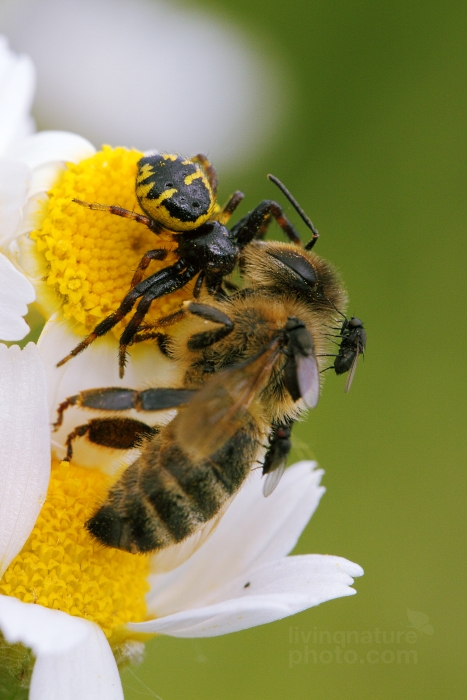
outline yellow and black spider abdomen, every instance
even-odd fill
[[[215,207],[215,196],[203,167],[198,163],[174,154],[157,154],[142,158],[138,163],[138,170],[136,180],[136,195],[142,209],[151,219],[170,231],[179,232],[187,231],[196,229],[211,218]]]

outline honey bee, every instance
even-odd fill
[[[165,342],[165,350],[181,368],[184,378],[179,393],[172,389],[149,389],[142,392],[114,388],[90,390],[68,400],[61,405],[62,414],[67,403],[113,410],[136,408],[141,411],[178,406],[178,413],[172,421],[153,435],[145,433],[140,457],[128,467],[110,490],[105,500],[86,523],[87,530],[103,544],[135,553],[155,551],[184,540],[213,518],[240,487],[249,474],[252,465],[264,452],[264,443],[270,442],[262,472],[275,476],[265,489],[269,493],[283,471],[288,451],[286,430],[309,408],[316,406],[320,391],[320,366],[331,342],[326,331],[345,311],[347,297],[338,275],[329,263],[305,248],[292,244],[254,240],[242,252],[242,271],[245,287],[231,295],[217,298],[204,293],[197,301],[185,302],[186,315]],[[105,429],[99,430],[80,426],[74,437],[99,432],[98,444],[112,446],[112,429],[106,442]],[[144,330],[138,334],[145,340],[149,333]]]

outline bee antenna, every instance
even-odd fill
[[[302,208],[280,180],[271,174],[268,174],[268,179],[276,185],[293,206],[308,228],[312,231],[313,235],[309,243],[304,246],[306,250],[311,250],[319,236],[318,230],[315,227],[311,220],[306,214]]]

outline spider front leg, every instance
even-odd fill
[[[121,336],[119,344],[119,367],[120,377],[123,377],[126,360],[126,349],[128,345],[132,344],[134,336],[136,335],[148,311],[151,304],[154,300],[184,287],[199,271],[193,266],[187,265],[185,260],[180,259],[176,264],[161,271],[138,285],[131,291],[136,291],[145,285],[144,293],[138,295],[142,297],[135,313],[126,327]],[[163,277],[161,273],[165,273]]]
[[[231,237],[237,240],[240,247],[244,247],[255,238],[262,238],[265,234],[273,218],[274,218],[292,243],[302,246],[301,237],[294,227],[285,215],[280,205],[271,200],[263,200],[255,209],[240,220],[230,231]]]
[[[216,218],[222,225],[226,224],[235,210],[244,198],[244,194],[240,191],[236,191],[231,196],[223,208],[218,214]]]
[[[101,211],[110,213],[121,217],[130,219],[142,224],[154,231],[154,221],[148,217],[115,205],[108,205],[96,203],[90,203],[74,198],[72,201],[86,208],[96,211]]]
[[[168,250],[159,248],[158,249],[154,249],[147,252],[140,261],[136,269],[134,274],[130,285],[130,289],[132,289],[141,282],[144,272],[147,268],[149,264],[152,260],[156,260],[163,261],[167,256]]]
[[[214,167],[205,155],[201,153],[194,155],[190,160],[193,162],[196,162],[200,164],[206,174],[212,191],[215,197],[217,193],[218,183],[217,173]]]
[[[95,339],[104,335],[108,332],[131,311],[137,300],[142,297],[142,304],[138,306],[137,319],[133,324],[130,320],[130,329],[127,334],[125,329],[119,345],[128,345],[142,322],[151,302],[156,299],[179,289],[186,285],[195,275],[199,271],[191,266],[187,266],[185,261],[181,259],[174,265],[167,267],[145,279],[128,292],[122,301],[118,309],[100,322],[93,331],[66,356],[56,366],[61,366],[87,348]],[[121,376],[123,376],[124,363],[120,365]],[[121,351],[124,358],[125,350]]]
[[[109,332],[118,323],[130,312],[139,297],[143,295],[150,284],[166,277],[166,271],[172,268],[166,268],[151,276],[130,289],[124,298],[116,311],[112,313],[101,321],[87,337],[82,341],[64,358],[57,363],[57,367],[61,366],[87,348],[93,341]],[[146,255],[149,256],[148,264],[151,259],[158,259],[162,260],[167,256],[167,251],[163,250],[152,250]]]

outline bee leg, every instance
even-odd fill
[[[69,434],[66,441],[67,451],[66,461],[70,461],[72,457],[73,453],[72,443],[75,438],[87,435],[90,442],[97,445],[117,449],[125,450],[140,446],[143,439],[155,435],[159,430],[140,421],[130,418],[111,418],[107,419],[92,419],[85,424],[77,427]]]
[[[254,239],[264,237],[268,227],[273,217],[292,243],[302,246],[302,242],[299,234],[284,214],[280,205],[271,200],[263,200],[256,208],[242,219],[231,229],[230,233],[233,238],[237,240],[239,245],[243,248]]]
[[[205,172],[209,182],[212,191],[214,195],[216,195],[218,186],[217,172],[206,156],[206,155],[200,153],[190,158],[191,161],[199,163]]]
[[[226,225],[230,218],[232,214],[243,199],[245,195],[240,191],[235,191],[231,196],[227,202],[219,213],[216,218],[221,224]]]
[[[199,350],[207,347],[217,342],[232,332],[234,325],[231,319],[225,314],[216,308],[208,305],[194,302],[185,302],[184,307],[191,313],[211,322],[222,324],[221,328],[195,334],[189,340],[187,346],[189,350]]]
[[[78,426],[67,436],[66,442],[67,452],[66,457],[64,461],[71,461],[73,453],[72,444],[73,440],[77,437],[84,436],[89,430],[89,423],[84,425]]]
[[[154,222],[148,217],[115,205],[107,205],[96,203],[89,203],[75,198],[71,201],[92,210],[107,212],[121,217],[131,219],[146,226],[152,230],[154,230]]]
[[[117,387],[107,387],[87,390],[68,398],[59,405],[57,412],[57,420],[53,425],[56,431],[62,424],[64,411],[70,406],[75,405],[84,408],[105,411],[124,411],[132,409],[139,411],[151,411],[175,408],[187,402],[196,392],[193,390],[166,388],[148,389],[140,391]]]
[[[139,411],[151,411],[166,410],[176,408],[189,402],[198,391],[180,388],[149,388],[138,392],[138,402],[135,408]]]
[[[64,411],[70,406],[76,405],[82,408],[86,408],[98,410],[109,410],[113,411],[128,410],[135,407],[137,399],[138,392],[130,389],[117,387],[109,387],[85,390],[76,395],[69,397],[63,402],[59,406],[57,410],[57,419],[53,426],[56,431],[62,424]]]

